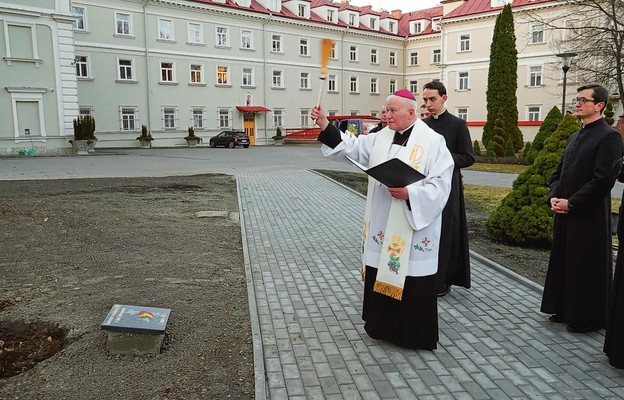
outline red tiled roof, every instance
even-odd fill
[[[411,12],[403,14],[399,22],[398,29],[399,27],[398,33],[402,36],[410,35],[410,31],[409,26],[411,21],[424,20],[431,21],[433,18],[442,17],[443,6],[437,6],[432,8],[421,10]],[[430,23],[419,35],[423,35],[433,33],[432,24]]]
[[[503,7],[491,7],[491,0],[469,0],[444,16],[445,19],[485,13],[501,9]],[[511,3],[512,8],[527,6],[531,5],[551,2],[556,0],[515,0]]]

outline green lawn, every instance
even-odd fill
[[[466,169],[477,171],[497,172],[508,173],[514,173],[518,174],[522,172],[528,168],[528,166],[524,165],[510,164],[480,163],[476,163]]]

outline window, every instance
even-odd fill
[[[357,15],[350,13],[348,17],[349,25],[352,26],[356,26],[356,16]]]
[[[370,21],[369,26],[370,24],[370,29],[374,30],[378,29],[376,28],[377,24],[376,25],[377,21],[375,18],[372,18],[368,21]]]
[[[229,80],[229,76],[228,72],[229,68],[228,66],[217,66],[217,85],[228,85],[230,84]]]
[[[357,46],[352,45],[351,47],[350,45],[349,57],[350,61],[355,62],[359,61],[358,60],[357,53]]]
[[[303,4],[299,4],[298,7],[298,16],[302,18],[305,18],[306,16],[306,6]]]
[[[276,127],[282,127],[284,126],[283,122],[284,118],[284,111],[281,109],[274,109],[273,112],[273,126]]]
[[[337,83],[336,85],[337,76],[335,75],[328,75],[328,91],[331,92],[337,92]]]
[[[435,49],[437,50],[433,50],[432,56],[433,64],[440,64],[441,62],[441,50],[439,49]]]
[[[301,109],[300,112],[300,126],[302,127],[306,127],[310,125],[310,110],[308,109]]]
[[[176,128],[177,110],[175,107],[163,107],[163,128],[166,129],[174,129]]]
[[[440,26],[441,18],[440,17],[432,19],[432,30],[437,31],[441,30],[440,29]]]
[[[417,65],[418,65],[418,52],[413,52],[411,53],[410,54],[410,65],[414,66]]]
[[[161,62],[161,82],[174,82],[174,64],[171,62]]]
[[[131,24],[131,18],[130,14],[115,12],[116,33],[117,35],[130,36],[132,35]]]
[[[300,75],[300,89],[310,89],[310,80],[309,73],[307,72],[301,72]]]
[[[272,34],[272,51],[275,52],[282,52],[282,48],[281,43],[282,43],[282,39],[281,35],[274,34],[273,36]]]
[[[458,75],[458,90],[461,91],[465,91],[469,90],[469,73],[467,72],[459,72]]]
[[[253,68],[248,67],[244,67],[242,70],[242,85],[245,86],[253,86],[254,84],[254,77]]]
[[[283,88],[282,74],[282,70],[273,70],[272,73],[272,87],[275,88]]]
[[[203,34],[202,25],[198,23],[188,23],[187,29],[188,31],[188,42],[194,44],[203,44]]]
[[[251,49],[253,48],[252,43],[252,31],[248,30],[241,30],[241,48],[244,49]]]
[[[418,92],[418,81],[416,80],[411,80],[409,83],[409,89],[413,94],[417,94]]]
[[[174,40],[173,33],[173,22],[172,20],[164,19],[160,19],[159,17],[158,22],[159,30],[159,34],[158,38],[161,40]]]
[[[459,40],[460,40],[459,47],[459,51],[462,52],[470,51],[470,35],[468,34],[463,34],[465,35],[460,35]]]
[[[231,119],[230,114],[230,109],[228,108],[219,108],[218,111],[218,120],[219,128],[229,128]]]
[[[541,119],[541,106],[528,106],[527,111],[528,121],[540,121]]]
[[[299,55],[304,56],[308,56],[308,39],[300,39],[299,44]]]
[[[192,119],[192,124],[193,128],[204,128],[206,124],[205,123],[205,108],[203,107],[193,107],[191,111]]]
[[[133,69],[133,60],[129,59],[118,59],[118,80],[127,81],[134,80]]]
[[[120,126],[122,132],[127,131],[136,131],[138,126],[138,111],[136,107],[120,107]]]
[[[456,108],[455,113],[457,117],[465,121],[469,120],[468,119],[468,108],[464,107],[458,107],[460,108]]]
[[[395,23],[394,21],[390,21],[388,27],[389,25],[389,32],[394,33],[395,33]]]
[[[371,49],[370,52],[370,63],[373,64],[378,64],[378,50],[376,49]]]
[[[216,46],[221,47],[225,47],[229,46],[229,41],[228,28],[224,27],[218,27],[220,26],[216,27]]]
[[[397,91],[396,84],[396,79],[390,79],[389,84],[389,90],[390,94],[395,93]]]
[[[88,78],[88,63],[87,56],[76,56],[75,58],[76,76],[79,78]]]
[[[76,19],[73,23],[73,29],[77,31],[84,31],[86,30],[85,19],[85,8],[81,7],[72,6],[72,14]]]
[[[543,24],[539,23],[536,23],[531,25],[531,32],[530,43],[544,43],[544,28]]]
[[[332,45],[331,51],[330,54],[330,58],[335,60],[337,59],[336,54],[336,44],[335,41]]]
[[[190,82],[193,83],[199,84],[203,83],[203,65],[199,64],[191,64],[190,67]]]
[[[542,67],[540,66],[532,66],[530,67],[529,68],[529,87],[541,87],[542,83]]]
[[[328,9],[327,12],[327,21],[333,23],[335,19],[335,14],[334,10],[330,9]]]
[[[350,92],[353,93],[358,93],[359,91],[359,81],[357,76],[351,76],[350,79]]]
[[[411,33],[413,34],[417,34],[422,32],[422,23],[420,22],[412,22],[412,26]]]
[[[378,91],[378,78],[371,78],[370,83],[370,92],[374,94],[380,93]]]
[[[389,56],[389,65],[392,66],[396,66],[396,52],[394,51],[390,51]]]
[[[79,116],[92,115],[93,115],[93,108],[88,106],[80,106],[79,109]]]

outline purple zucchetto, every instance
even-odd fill
[[[405,89],[401,89],[393,93],[393,95],[411,100],[416,101],[415,97],[414,96],[409,90]]]

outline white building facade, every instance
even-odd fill
[[[218,0],[0,0],[0,20],[2,24],[3,61],[0,66],[0,103],[5,123],[0,126],[0,154],[9,155],[32,148],[39,154],[69,153],[73,118],[88,113],[96,118],[98,147],[139,147],[136,138],[145,124],[154,138],[153,146],[184,145],[188,127],[194,127],[196,135],[206,139],[225,129],[246,129],[254,145],[270,144],[277,128],[305,128],[314,126],[309,114],[321,90],[323,107],[332,115],[377,114],[388,94],[405,87],[419,96],[425,83],[437,78],[446,84],[449,93],[448,110],[468,120],[473,140],[479,140],[486,115],[485,97],[490,44],[495,20],[501,8],[495,4],[474,12],[473,0],[445,0],[440,7],[403,14],[399,11],[384,12],[322,0],[236,0],[235,5]],[[529,20],[524,10],[557,13],[561,6],[556,0],[515,0],[514,9],[519,56],[518,103],[521,128],[526,141],[533,139],[540,123],[553,105],[561,104],[561,63],[549,44],[549,32]],[[334,42],[326,80],[319,80],[321,39],[330,37]]]

